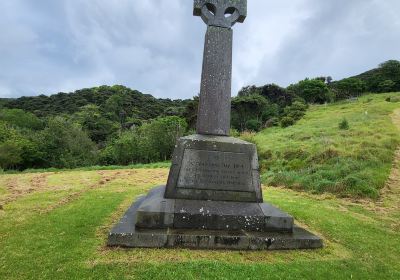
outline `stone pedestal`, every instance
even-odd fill
[[[316,236],[294,225],[293,217],[283,212],[271,205],[263,202],[259,174],[258,159],[255,145],[231,137],[215,136],[193,135],[179,140],[175,149],[167,185],[155,188],[136,202],[132,206],[110,233],[108,242],[110,246],[139,247],[157,248],[164,247],[181,247],[211,249],[261,250],[266,249],[309,249],[322,247],[322,240]]]
[[[166,198],[174,198],[196,200],[231,201],[244,202],[262,202],[258,161],[256,146],[241,140],[231,137],[219,136],[192,135],[178,140],[173,156],[171,169],[167,185],[166,194]]]

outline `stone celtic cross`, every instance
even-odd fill
[[[233,33],[231,27],[237,22],[244,22],[247,15],[247,0],[194,0],[194,16],[200,16],[207,25],[207,30],[205,40],[200,95],[200,99],[197,124],[197,133],[207,135],[220,135],[224,136],[229,135],[230,125],[231,103],[232,52],[232,41]]]
[[[201,16],[207,25],[199,107],[197,134],[184,137],[178,139],[173,154],[167,185],[154,188],[145,196],[139,198],[128,210],[109,234],[108,246],[156,248],[230,249],[239,250],[315,249],[323,246],[322,239],[295,225],[293,217],[263,200],[257,151],[256,145],[233,137],[229,137],[230,119],[232,56],[232,26],[237,22],[242,22],[246,19],[247,0],[194,0],[194,15]]]

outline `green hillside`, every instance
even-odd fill
[[[158,99],[148,94],[144,94],[138,91],[119,85],[113,86],[104,86],[82,89],[69,93],[59,93],[48,96],[44,95],[29,97],[22,97],[15,99],[0,99],[0,104],[9,109],[21,109],[27,112],[33,113],[40,117],[52,115],[72,114],[80,111],[81,108],[88,105],[94,105],[99,107],[103,114],[108,115],[114,115],[118,119],[123,116],[125,118],[135,118],[145,120],[155,118],[167,114],[172,111],[179,111],[184,109],[188,101],[182,100]]]
[[[365,82],[367,91],[372,92],[381,92],[400,91],[400,62],[396,60],[390,60],[380,64],[378,67],[365,72],[353,77],[353,78],[363,80],[361,81]]]
[[[340,102],[327,105],[315,105],[311,106],[304,118],[294,125],[288,128],[275,127],[267,129],[256,135],[252,134],[245,134],[243,138],[257,143],[260,156],[264,182],[276,186],[284,186],[298,190],[306,190],[316,193],[329,192],[347,196],[353,196],[377,198],[388,177],[392,163],[395,150],[400,142],[399,132],[393,124],[391,116],[394,110],[400,108],[400,102],[388,102],[391,96],[391,101],[399,101],[397,92],[392,94],[372,95],[363,96],[357,100]],[[339,124],[344,121],[348,123],[348,127],[340,129]]]

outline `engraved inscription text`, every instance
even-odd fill
[[[184,188],[208,190],[244,191],[250,191],[252,184],[252,176],[250,160],[248,156],[243,153],[221,152],[201,150],[186,149],[184,154],[178,181],[177,187]]]

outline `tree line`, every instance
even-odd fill
[[[177,138],[194,132],[196,122],[199,97],[188,100],[157,99],[153,97],[120,85],[78,90],[72,93],[59,93],[51,96],[23,97],[16,99],[0,99],[0,168],[21,170],[29,168],[70,168],[93,165],[122,165],[163,161],[170,159]],[[285,88],[274,84],[269,84],[258,87],[253,85],[242,88],[236,97],[232,98],[232,124],[233,134],[249,131],[255,131],[274,126],[288,127],[294,124],[304,116],[309,104],[324,104],[358,96],[366,92],[379,92],[400,91],[400,62],[391,60],[382,64],[377,68],[357,76],[336,81],[329,77],[319,77],[300,81]]]
[[[329,76],[325,77],[307,78],[303,80],[284,88],[274,84],[270,84],[259,87],[255,86],[246,86],[240,90],[237,97],[233,98],[232,103],[232,127],[239,131],[251,130],[256,131],[272,126],[279,126],[286,127],[294,124],[303,117],[309,104],[324,104],[357,97],[368,92],[372,93],[395,92],[400,91],[400,62],[395,60],[389,60],[379,65],[379,67],[356,76],[335,81]]]

